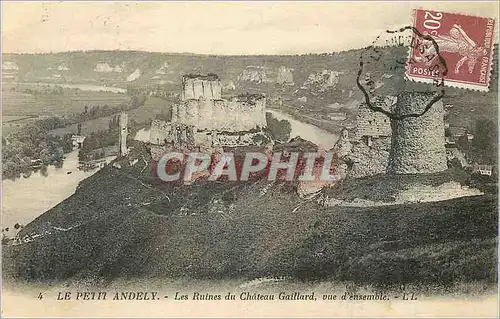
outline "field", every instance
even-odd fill
[[[145,105],[133,110],[127,112],[129,117],[129,121],[133,120],[138,123],[142,123],[146,122],[150,119],[154,119],[156,115],[169,110],[171,102],[155,97],[150,97],[146,100]],[[104,117],[87,121],[82,123],[82,135],[87,136],[93,132],[107,130],[109,127],[109,123],[113,116]],[[77,124],[75,124],[70,126],[53,130],[48,133],[61,136],[69,133],[73,134],[77,134]]]
[[[2,116],[2,136],[8,136],[10,133],[26,124],[30,123],[39,118],[38,116]]]
[[[100,105],[117,106],[130,100],[129,96],[125,94],[119,94],[108,92],[97,92],[85,91],[74,89],[64,89],[60,91],[52,91],[52,89],[31,85],[22,84],[18,85],[8,84],[4,84],[2,94],[2,108],[3,115],[14,116],[61,116],[70,115],[83,112],[86,105],[90,107],[94,105]]]

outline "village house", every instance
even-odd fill
[[[73,147],[76,149],[81,149],[83,147],[84,139],[85,141],[85,136],[77,135],[72,135],[71,139],[73,144]]]
[[[472,172],[474,174],[479,174],[485,176],[492,176],[493,170],[493,166],[491,165],[474,165]]]
[[[446,144],[446,151],[447,161],[451,161],[455,159],[459,162],[462,168],[470,167],[470,165],[468,161],[463,152],[458,149],[457,147],[450,145]]]

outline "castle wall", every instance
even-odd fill
[[[171,121],[174,122],[178,122],[178,112],[179,104],[175,103],[173,105],[172,103],[171,117]]]
[[[391,120],[392,133],[391,148],[388,168],[388,172],[396,174],[429,173],[439,172],[447,169],[447,162],[445,144],[444,112],[442,100],[440,100],[432,105],[430,109],[422,116]],[[394,115],[401,116],[407,114],[419,114],[423,111],[427,103],[431,100],[435,93],[407,92],[403,92],[398,96],[397,103],[393,109]]]
[[[119,117],[119,127],[120,131],[119,136],[119,143],[120,155],[125,157],[128,153],[128,149],[126,144],[128,133],[128,114],[123,112],[122,112]]]
[[[389,117],[379,112],[374,112],[365,106],[360,108],[358,112],[357,119],[356,139],[360,140],[364,136],[369,136],[377,138],[391,136],[392,131]]]
[[[252,130],[258,127],[262,128],[266,126],[265,108],[266,104],[266,100],[264,97],[252,99],[248,98],[237,97],[230,100],[192,100],[184,101],[175,106],[173,110],[176,115],[172,117],[172,121],[194,126],[199,130],[211,130],[235,132]]]
[[[200,146],[204,148],[210,148],[222,146],[229,147],[233,147],[255,145],[256,143],[254,139],[260,136],[264,136],[264,132],[251,132],[240,134],[228,134],[220,133],[215,131],[209,132],[206,131],[202,132],[195,132],[195,145]]]
[[[190,126],[179,123],[167,122],[159,120],[153,120],[150,131],[150,136],[149,143],[157,145],[166,145],[185,146],[194,144],[194,128]]]

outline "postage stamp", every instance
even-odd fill
[[[491,74],[494,39],[494,19],[489,18],[420,9],[415,9],[413,27],[424,36],[414,38],[415,45],[411,45],[410,58],[411,62],[407,71],[408,78],[420,82],[432,82],[441,75],[432,69],[437,62],[438,53],[444,58],[448,67],[448,71],[444,78],[444,85],[472,89],[488,92]],[[426,36],[431,36],[438,48],[428,40]]]

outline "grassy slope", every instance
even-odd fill
[[[274,185],[265,193],[265,181],[246,185],[197,183],[188,187],[158,186],[153,188],[120,170],[106,168],[83,182],[75,194],[27,226],[22,233],[41,232],[54,226],[65,228],[76,225],[82,225],[66,232],[60,232],[28,244],[6,247],[4,251],[4,272],[15,277],[30,279],[103,278],[109,280],[141,276],[215,278],[248,277],[267,275],[288,275],[304,279],[323,279],[346,280],[378,285],[406,283],[447,285],[458,282],[485,281],[492,285],[496,282],[496,255],[498,215],[496,198],[486,196],[451,200],[445,202],[375,208],[328,208],[300,200],[287,185]]]
[[[445,171],[433,174],[419,174],[397,175],[390,175],[382,174],[360,178],[343,180],[343,182],[328,190],[330,197],[351,201],[357,198],[378,201],[391,201],[402,189],[406,189],[409,186],[416,184],[431,186],[435,187],[448,182],[456,181],[462,185],[466,185],[466,182],[469,176],[464,170],[451,168]]]

